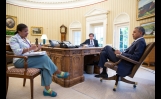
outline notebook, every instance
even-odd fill
[[[27,52],[22,55],[24,56],[34,56],[45,55],[46,53],[46,51],[42,51],[38,52]]]

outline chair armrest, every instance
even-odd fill
[[[138,64],[140,63],[136,61],[122,55],[118,54],[117,53],[116,57],[123,59],[134,64]]]
[[[108,62],[105,62],[104,66],[109,68],[113,68],[115,66],[119,63],[120,63],[122,59],[120,59],[120,60],[116,62],[112,62],[108,60]]]
[[[27,60],[28,57],[27,56],[23,56],[11,55],[6,54],[6,57],[15,58],[22,58],[26,60]]]
[[[14,53],[10,51],[6,51],[6,54],[9,55],[14,55]]]
[[[28,66],[27,61],[28,57],[27,56],[23,56],[11,55],[7,55],[6,53],[6,59],[7,57],[14,58],[23,58],[24,60],[24,67],[25,69],[24,74],[25,76],[27,72],[27,68]],[[8,70],[7,65],[7,61],[6,64],[6,70]]]

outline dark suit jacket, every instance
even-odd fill
[[[83,46],[81,45],[86,44],[90,45],[90,39],[87,39],[87,40],[79,45]],[[98,40],[93,39],[95,47],[99,47],[98,44]]]
[[[128,48],[127,48],[125,52],[122,52],[122,55],[134,60],[137,61],[141,58],[142,54],[143,54],[146,47],[146,43],[144,39],[145,38],[142,38],[140,39],[135,42]],[[134,64],[131,63],[127,61],[123,60],[118,64],[118,66],[117,73],[121,76],[123,77],[129,75],[130,74],[132,69],[134,65]]]

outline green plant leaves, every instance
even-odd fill
[[[14,35],[15,31],[11,30],[6,30],[6,35]]]

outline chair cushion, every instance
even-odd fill
[[[24,75],[24,73],[25,69],[23,68],[16,68],[14,67],[10,69],[7,71],[7,74],[13,74]],[[27,68],[27,72],[26,75],[28,76],[32,76],[38,73],[39,71],[40,73],[40,69],[36,68]]]

